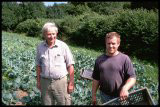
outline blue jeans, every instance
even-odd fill
[[[100,94],[102,103],[105,103],[111,100],[112,99],[113,99],[117,97],[107,95],[101,91],[100,90]]]

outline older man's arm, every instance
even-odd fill
[[[68,91],[68,93],[72,93],[74,89],[74,67],[75,66],[72,65],[68,66],[67,70],[68,70],[70,78],[67,89]]]
[[[40,79],[41,67],[37,65],[36,68],[37,80],[37,87],[41,92]]]

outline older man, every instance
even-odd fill
[[[45,105],[56,105],[54,104],[61,105],[70,105],[71,103],[71,98],[70,93],[72,93],[74,89],[74,62],[72,54],[69,48],[66,43],[57,39],[58,29],[55,23],[51,23],[47,22],[49,23],[45,23],[42,29],[42,33],[45,40],[37,46],[36,62],[37,80],[37,87],[41,92],[42,104]],[[67,76],[68,72],[70,77],[69,80],[68,82],[67,80]]]

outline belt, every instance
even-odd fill
[[[46,77],[42,77],[40,78],[51,80],[59,80],[65,77],[65,76],[58,78],[54,79],[56,78],[52,78],[50,77],[51,78]]]

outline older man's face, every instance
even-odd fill
[[[45,39],[46,39],[48,44],[54,44],[57,36],[57,33],[54,28],[52,28],[48,30],[49,31],[45,33]]]

